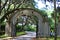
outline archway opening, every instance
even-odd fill
[[[20,24],[19,26],[21,26],[21,24],[23,24],[22,26],[24,26],[24,27],[22,27],[24,29],[23,31],[26,29],[24,28],[25,26],[24,25],[26,24],[24,23],[25,21],[24,21],[26,18],[28,18],[27,22],[28,22],[27,25],[29,25],[30,26],[31,25],[32,26],[32,25],[36,25],[36,37],[48,37],[49,36],[49,32],[51,31],[49,30],[49,25],[47,21],[46,22],[44,22],[46,20],[44,19],[45,17],[44,17],[40,14],[40,12],[37,11],[32,9],[29,9],[29,8],[23,8],[23,9],[16,10],[14,13],[11,14],[10,19],[9,21],[10,23],[9,23],[9,26],[8,26],[10,30],[8,30],[8,28],[7,28],[8,32],[6,31],[8,35],[10,35],[10,36],[15,36],[16,35],[16,25]],[[21,21],[19,19],[22,19],[23,22],[21,23]],[[20,21],[18,22],[18,21]],[[32,21],[30,22],[30,21]],[[20,22],[20,23],[19,23]],[[35,22],[36,22],[36,23]],[[31,24],[32,23],[32,24]],[[29,31],[29,30],[28,30]],[[10,32],[10,33],[9,32]]]
[[[28,36],[28,37],[36,37],[36,32],[37,32],[37,18],[34,15],[32,16],[31,14],[30,16],[28,15],[27,17],[26,15],[22,15],[17,18],[16,26],[15,27],[16,27],[16,35],[17,35],[17,33],[20,33],[20,34],[18,34],[18,35],[24,35],[25,34],[25,36],[24,37]],[[22,33],[22,34],[21,34]]]

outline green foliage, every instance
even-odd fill
[[[18,36],[27,34],[24,32],[16,32],[17,37]]]
[[[36,31],[36,27],[35,27],[31,25],[27,25],[23,27],[24,26],[17,25],[16,27],[16,31],[19,32],[20,30],[20,32],[24,30],[25,31]],[[25,29],[22,29],[23,28]]]
[[[36,8],[34,9],[43,16],[47,16],[47,12],[45,10],[41,10]]]
[[[15,5],[12,2],[11,5],[10,4],[9,11],[13,10],[15,6],[15,8],[18,7],[18,5],[20,5],[20,7],[19,8],[29,8],[29,7],[32,8],[35,10],[40,14],[42,15],[42,18],[44,16],[44,17],[48,16],[48,21],[50,25],[50,28],[53,30],[54,30],[54,23],[56,22],[54,21],[55,19],[54,19],[54,12],[53,9],[52,10],[40,10],[34,7],[36,4],[34,0],[25,0],[24,3],[20,4],[21,1],[23,1],[23,0],[18,0],[18,1],[17,0],[13,0],[14,2],[16,2],[16,5]],[[2,31],[5,31],[5,23],[4,22],[1,22],[6,19],[5,16],[4,16],[6,12],[9,12],[7,11],[7,8],[4,8],[8,6],[5,6],[2,10],[0,18],[1,18],[2,16],[4,16],[3,19],[0,20],[1,23],[1,29]],[[33,27],[34,26],[28,25],[28,24],[26,26],[24,26],[24,30],[26,30],[26,31],[36,31],[36,27]],[[22,31],[22,29],[23,27],[19,25],[16,25],[16,31]],[[57,19],[57,24],[59,20],[60,12],[59,10],[60,10],[60,8],[57,8],[57,12],[58,12],[56,20]],[[34,16],[35,21],[37,21],[37,17],[36,16]],[[22,21],[22,19],[19,20]],[[7,4],[6,5],[7,5]],[[6,15],[7,16],[7,15]],[[20,34],[20,33],[19,34]]]
[[[14,4],[11,4],[10,7],[11,10],[15,9],[14,8]]]
[[[0,35],[6,34],[5,33],[5,22],[2,22],[1,24],[0,31]]]
[[[16,32],[22,31],[22,26],[18,25],[16,25]]]
[[[36,31],[36,27],[35,27],[31,25],[26,25],[28,26],[24,26],[26,27],[25,30],[28,31]]]
[[[60,7],[57,7],[57,12],[60,13]]]

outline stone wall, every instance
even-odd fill
[[[49,37],[50,35],[50,27],[48,22],[45,22],[44,25],[44,29],[43,27],[44,31],[44,36]]]
[[[57,36],[59,36],[60,38],[60,21],[57,26]]]
[[[38,22],[38,29],[37,27],[38,31],[37,29],[38,33],[37,31],[38,37],[42,37],[49,36],[50,29],[49,26],[48,22],[44,23],[43,20],[42,14],[41,16],[38,12],[33,11],[35,10],[31,10],[25,9],[27,10],[23,10],[19,12],[17,12],[19,11],[15,12],[14,16],[12,16],[11,20],[10,18],[11,25],[9,26],[13,27],[11,29],[12,37],[15,33],[15,25],[17,21],[18,16],[25,15],[33,15],[37,17],[38,19],[37,18]]]

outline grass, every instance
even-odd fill
[[[54,38],[48,38],[48,40],[54,40]],[[57,37],[57,40],[60,40],[60,37]]]
[[[25,32],[16,32],[16,36],[20,36],[26,34]],[[4,38],[9,37],[4,34],[2,35],[0,35],[0,38]]]
[[[24,32],[17,32],[16,35],[19,36],[27,34]]]
[[[0,38],[4,38],[9,37],[4,34],[2,35],[0,35]]]
[[[50,38],[36,38],[39,40],[54,40],[54,38],[52,37]],[[60,37],[57,37],[57,40],[60,40]]]

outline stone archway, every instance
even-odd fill
[[[7,33],[6,31],[7,35],[12,36],[16,36],[16,31],[15,33],[16,29],[15,31],[15,25],[17,21],[17,19],[19,16],[24,15],[28,16],[33,15],[37,17],[38,19],[37,18],[38,22],[37,27],[38,25],[37,30],[37,37],[40,37],[49,36],[49,26],[47,20],[46,22],[42,22],[44,21],[43,17],[40,13],[33,9],[27,8],[24,8],[17,10],[13,13],[11,15],[8,21],[7,22],[6,29]],[[45,28],[48,27],[47,29]],[[7,32],[7,30],[8,30],[8,31]],[[46,30],[47,30],[47,31],[46,32]]]

